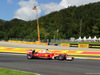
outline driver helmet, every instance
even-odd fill
[[[45,50],[48,51],[48,49]]]

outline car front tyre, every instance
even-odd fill
[[[58,59],[60,60],[64,60],[64,56],[63,55],[59,55]]]
[[[33,55],[31,54],[27,54],[27,59],[32,59],[33,57]]]

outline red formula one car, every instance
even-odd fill
[[[30,59],[40,58],[43,59],[49,59],[62,60],[66,60],[71,61],[75,58],[74,57],[70,57],[66,54],[61,54],[57,53],[45,52],[47,51],[43,52],[44,51],[40,52],[35,52],[35,50],[30,50],[28,51],[27,52],[27,58]]]

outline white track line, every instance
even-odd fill
[[[7,55],[17,55],[24,56],[28,56],[25,54],[20,54],[8,53],[0,53],[0,54]]]

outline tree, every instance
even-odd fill
[[[99,28],[95,25],[94,24],[92,31],[93,35],[96,36],[98,35],[100,31],[99,32]]]

